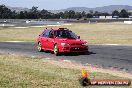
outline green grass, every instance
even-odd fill
[[[81,70],[73,68],[61,67],[58,65],[52,64],[50,63],[46,60],[39,58],[34,58],[21,56],[9,55],[0,55],[0,88],[82,88],[82,86],[80,85],[78,80],[81,76]],[[124,79],[117,76],[115,76],[108,74],[101,73],[97,72],[96,75],[96,79]],[[107,87],[103,86],[105,87],[100,87],[103,88],[120,88],[118,87],[112,87],[114,86]],[[92,78],[93,76],[93,72],[90,72],[89,74]],[[94,88],[96,87],[92,86],[90,87],[87,88]],[[128,87],[125,88],[131,88],[132,86]],[[95,88],[101,88],[98,86]],[[122,88],[124,88],[125,87],[120,87]]]
[[[95,24],[81,23],[74,23],[71,25],[60,26],[62,27],[66,27],[72,30],[77,34],[81,36],[81,38],[86,40],[91,44],[109,44],[107,43],[116,44],[132,44],[132,25],[129,25],[121,23],[99,23]],[[43,28],[31,28],[19,29],[11,28],[13,29],[3,28],[5,29],[1,28],[0,31],[0,41],[36,41],[37,36],[42,32],[45,27]],[[54,26],[53,27],[54,29]]]

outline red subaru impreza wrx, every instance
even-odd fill
[[[88,46],[86,41],[80,39],[80,37],[78,36],[70,30],[66,28],[59,28],[55,29],[57,28],[53,29],[54,28],[48,29],[46,28],[39,36],[37,39],[37,45],[38,51],[41,51],[39,52],[47,50],[49,51],[53,51],[56,56],[62,54],[60,53],[71,52],[88,52]]]

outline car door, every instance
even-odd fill
[[[53,50],[54,48],[54,32],[53,34],[54,31],[52,29],[49,33],[49,37],[47,39],[47,46],[49,50]]]
[[[52,30],[45,30],[43,34],[42,35],[41,39],[42,47],[43,49],[48,50],[48,44],[47,40],[48,42],[49,32]]]

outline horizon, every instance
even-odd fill
[[[90,7],[67,7],[67,8],[63,8],[63,9],[54,9],[54,10],[63,10],[63,9],[68,9],[68,8],[90,8]],[[15,7],[14,6],[7,6],[6,4],[5,6],[7,6],[7,7],[13,7],[13,8],[27,8],[27,9],[31,9],[33,6],[31,8],[28,8],[28,7],[20,7],[20,6],[15,6]],[[119,6],[119,5],[107,5],[107,6]],[[132,5],[120,5],[120,6],[132,6]],[[45,10],[53,10],[53,9],[45,9]],[[99,8],[99,7],[93,7],[93,8]],[[100,7],[105,7],[105,6],[100,6]],[[38,10],[42,10],[42,9],[38,9]],[[38,8],[40,7],[37,6]],[[0,4],[1,6],[2,4]],[[4,5],[4,4],[3,5]],[[92,8],[91,8],[92,9]]]
[[[74,7],[82,7],[91,8],[102,7],[112,5],[125,5],[132,6],[132,0],[126,0],[128,1],[124,0],[119,0],[121,1],[117,0],[108,0],[110,1],[102,0],[100,1],[96,0],[92,0],[86,1],[88,0],[80,0],[82,1],[78,0],[74,1],[76,0],[57,0],[59,1],[51,0],[38,0],[40,1],[32,0],[23,0],[19,1],[15,0],[14,1],[10,0],[6,1],[8,0],[0,0],[1,5],[3,4],[7,6],[14,7],[19,7],[28,8],[32,8],[32,6],[36,6],[39,8],[37,9],[43,10],[41,9],[52,10],[57,10],[69,8]],[[26,4],[25,3],[25,2],[29,4],[28,5]],[[65,6],[64,4],[65,2]],[[96,3],[97,2],[99,3]]]

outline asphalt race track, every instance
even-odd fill
[[[22,42],[18,43],[8,42],[0,42],[0,53],[13,53],[22,55],[35,56],[41,56],[45,58],[59,59],[62,60],[70,60],[78,62],[81,62],[83,64],[92,64],[100,66],[106,68],[115,68],[117,69],[126,71],[132,73],[132,46],[121,46],[105,45],[89,45],[89,47],[90,53],[83,55],[84,54],[77,55],[79,54],[67,54],[59,56],[55,56],[54,54],[43,52],[39,52],[37,51],[35,43],[30,43]]]

